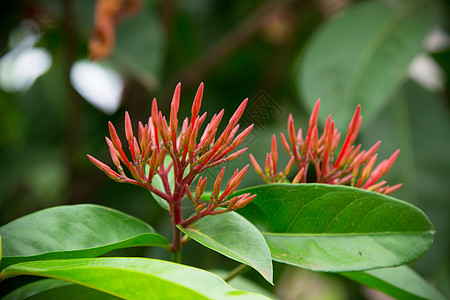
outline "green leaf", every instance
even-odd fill
[[[164,209],[168,211],[170,210],[169,205],[167,201],[155,194],[150,192],[152,196],[159,205]],[[152,182],[153,186],[161,191],[165,191],[164,185],[160,176],[156,175],[153,179]],[[171,189],[173,192],[174,186],[174,169],[172,166],[167,175],[168,182]],[[166,155],[165,159],[164,160],[164,167],[167,168],[172,161],[172,159],[170,155]],[[148,176],[149,168],[148,164],[147,166],[146,164],[145,169],[146,176]],[[186,168],[184,172],[183,177],[189,172],[189,168]]]
[[[327,22],[313,37],[297,67],[299,71],[298,87],[308,108],[312,109],[317,98],[322,98],[320,119],[324,122],[327,116],[331,113],[338,126],[347,126],[357,105],[362,104],[364,119],[363,125],[367,126],[388,102],[406,78],[408,66],[416,55],[420,54],[424,38],[436,22],[436,1],[422,0],[412,1],[399,1],[389,6],[373,1],[368,1],[352,6],[337,17]]]
[[[150,192],[150,193],[157,203],[165,210],[169,211],[169,205],[167,201],[155,194]],[[158,189],[162,191],[164,191],[164,186],[160,176],[156,175],[153,179],[152,182],[153,186]],[[169,172],[168,176],[169,182],[172,188],[173,182],[173,167]],[[149,166],[147,165],[146,164],[145,169],[146,175],[148,175],[149,170]],[[165,161],[168,158],[166,157]]]
[[[226,213],[202,218],[185,228],[179,226],[179,229],[191,238],[203,245],[226,256],[249,266],[256,270],[268,281],[272,284],[273,276],[272,263],[270,251],[262,235],[255,226],[238,214],[233,212]]]
[[[88,258],[82,259],[37,261],[21,263],[10,266],[1,273],[2,278],[7,278],[18,275],[32,275],[50,277],[68,281],[92,288],[115,296],[127,299],[230,299],[269,299],[261,295],[233,289],[217,276],[209,272],[199,269],[165,261],[145,258]]]
[[[165,45],[165,37],[160,23],[158,19],[156,10],[154,5],[150,5],[146,1],[138,14],[125,19],[117,28],[116,45],[112,57],[112,59],[120,64],[120,66],[130,73],[145,87],[149,89],[154,89],[159,83],[159,78],[161,70]]]
[[[98,300],[109,299],[121,299],[119,298],[87,287],[56,279],[42,279],[20,287],[2,298],[2,300],[34,300],[41,299],[45,300],[50,299],[94,299]]]
[[[434,230],[432,225],[424,213],[412,205],[385,195],[351,187],[320,184],[272,184],[245,189],[239,192],[257,194],[257,198],[238,212],[260,229],[268,244],[274,260],[313,270],[338,272],[367,270],[369,269],[402,265],[418,258],[432,245]]]
[[[398,299],[427,299],[444,300],[445,297],[414,271],[410,268],[406,266],[400,266],[402,267],[380,269],[361,272],[357,272],[339,273],[342,275],[370,287],[381,291]]]
[[[230,286],[236,289],[243,290],[263,295],[271,299],[278,299],[275,295],[263,287],[252,281],[243,276],[237,276],[226,282],[230,285]],[[226,276],[231,272],[226,270],[220,269],[214,269],[209,271],[221,277],[222,278],[226,278]]]
[[[8,265],[25,261],[42,259],[95,257],[115,249],[138,246],[156,246],[168,248],[169,244],[164,237],[156,233],[151,226],[138,219],[115,210],[97,205],[85,205],[62,206],[45,209],[18,219],[0,227],[0,233],[3,237],[3,260],[0,268],[4,268]]]

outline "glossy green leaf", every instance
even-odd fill
[[[44,300],[51,299],[63,299],[67,300],[74,299],[92,299],[99,300],[120,299],[118,297],[90,288],[65,281],[54,279],[42,279],[22,286],[2,298],[2,300],[36,300],[40,299]]]
[[[274,260],[313,270],[338,272],[366,270],[375,268],[396,266],[407,263],[420,257],[432,245],[434,228],[424,213],[412,205],[388,196],[351,187],[320,184],[273,184],[244,189],[238,193],[250,193],[259,195],[251,203],[238,212],[260,229],[268,244]]]
[[[179,227],[184,233],[201,244],[230,258],[250,266],[256,270],[268,281],[272,283],[273,276],[272,263],[270,251],[262,235],[255,226],[238,214],[233,212],[226,213],[202,218],[185,228]]]
[[[438,96],[427,91],[413,82],[409,81],[405,84],[393,103],[386,108],[372,126],[365,131],[360,143],[368,145],[372,144],[381,137],[384,145],[379,149],[380,157],[387,157],[399,147],[402,151],[399,159],[385,178],[388,182],[403,182],[404,186],[395,194],[411,203],[416,204],[424,210],[432,221],[437,233],[433,246],[430,250],[414,267],[422,273],[430,274],[443,267],[442,262],[447,260],[450,247],[450,220],[449,216],[450,174],[450,158],[448,154],[450,147],[450,112],[448,104]],[[447,288],[446,292],[450,297],[450,279],[436,280],[443,283],[438,286],[442,290]]]
[[[50,277],[68,281],[92,288],[125,299],[196,299],[269,299],[263,296],[244,291],[233,289],[217,276],[207,271],[170,262],[153,259],[143,258],[89,258],[88,259],[54,260],[26,262],[10,266],[1,273],[2,278],[6,278],[18,275],[32,275]]]
[[[117,300],[121,299],[121,298],[93,289],[75,284],[71,284],[69,285],[51,289],[38,294],[37,294],[25,299],[34,300],[39,300],[58,299],[71,300],[69,299],[77,300],[81,299],[104,300]]]
[[[335,18],[327,21],[313,37],[298,65],[299,74],[298,83],[299,90],[308,108],[311,110],[317,98],[322,97],[320,118],[323,122],[330,113],[338,126],[345,128],[350,120],[355,109],[358,104],[362,105],[364,119],[363,126],[367,126],[388,102],[406,78],[408,66],[416,55],[421,52],[424,38],[436,22],[436,10],[435,1],[423,0],[394,1],[388,6],[380,2],[368,1],[353,5]]]
[[[156,246],[168,248],[169,244],[164,237],[156,233],[151,226],[138,219],[113,209],[95,205],[74,205],[72,206],[60,206],[42,210],[15,220],[1,227],[0,232],[3,238],[3,260],[0,268],[4,268],[8,265],[24,261],[41,259],[95,257],[115,249],[137,246]]]
[[[379,269],[361,272],[355,272],[339,273],[342,275],[370,287],[381,291],[398,299],[425,299],[444,300],[445,297],[413,270],[406,266],[400,266],[402,267]]]
[[[230,286],[236,289],[243,290],[263,295],[271,299],[278,299],[275,295],[268,290],[247,278],[243,276],[237,276],[226,282],[230,285]],[[220,269],[214,269],[209,271],[221,277],[222,278],[226,278],[226,276],[231,272],[226,270]]]

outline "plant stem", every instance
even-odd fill
[[[171,257],[172,262],[179,263],[181,263],[181,247],[178,251],[174,252],[172,252]]]
[[[244,264],[240,264],[228,273],[226,277],[225,276],[224,281],[228,282],[234,278],[235,277],[246,273],[250,268],[249,266]]]
[[[181,232],[177,227],[177,225],[181,222],[182,222],[181,208],[180,203],[174,203],[170,205],[170,210],[172,218],[173,230],[173,238],[170,250],[172,253],[172,261],[177,262],[179,263],[181,259],[181,247],[182,249],[181,240]]]
[[[172,261],[175,262],[180,263],[181,259],[181,232],[174,223],[173,228],[173,240],[171,245],[170,250],[172,254]]]

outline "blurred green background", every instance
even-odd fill
[[[0,226],[23,215],[51,206],[82,203],[95,203],[115,208],[145,220],[169,238],[171,229],[168,216],[152,199],[148,192],[137,187],[115,183],[88,162],[87,153],[110,163],[104,136],[108,135],[107,120],[111,121],[122,135],[124,111],[129,111],[134,125],[149,118],[151,99],[156,96],[160,108],[168,113],[172,91],[178,82],[182,83],[181,117],[187,116],[196,90],[200,82],[206,83],[202,111],[208,111],[208,119],[225,107],[225,118],[230,116],[244,98],[249,98],[249,105],[240,123],[256,125],[246,144],[259,162],[269,150],[271,135],[286,131],[288,113],[293,113],[296,126],[305,128],[309,114],[318,96],[322,101],[320,123],[331,113],[343,135],[357,103],[362,105],[363,125],[358,141],[367,149],[380,139],[379,160],[387,158],[397,149],[401,149],[400,157],[386,178],[391,185],[402,181],[405,185],[392,196],[417,205],[429,216],[436,229],[435,243],[429,252],[411,266],[450,298],[450,156],[449,79],[450,65],[449,4],[443,1],[419,0],[352,1],[348,0],[271,0],[261,1],[189,0],[143,1],[140,10],[118,22],[115,48],[109,58],[93,63],[88,61],[88,43],[94,21],[95,0],[59,1],[44,0],[26,1],[3,1],[0,19]],[[253,271],[245,275],[282,299],[383,299],[380,295],[336,275],[315,273],[275,264],[275,287],[270,286]],[[229,270],[238,264],[191,241],[183,253],[183,263],[205,268]],[[161,250],[140,248],[117,251],[108,255],[148,256],[168,259]],[[227,165],[228,174],[250,162],[247,154]],[[263,183],[250,169],[240,187]],[[3,290],[11,290],[21,278]]]

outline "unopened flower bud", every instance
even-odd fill
[[[360,184],[368,178],[372,170],[378,155],[376,153],[369,161],[365,167],[363,169],[361,173],[360,181],[359,185]]]
[[[312,112],[309,120],[309,124],[310,128],[312,128],[317,125],[317,122],[320,109],[320,98],[318,98],[316,102]]]
[[[249,154],[250,158],[250,160],[254,168],[256,173],[262,178],[264,178],[265,177],[263,173],[261,168],[254,157],[253,156],[252,154]]]
[[[247,194],[236,196],[229,200],[229,202],[227,206],[227,210],[230,211],[231,211],[238,200],[242,199],[247,196],[250,195],[249,193]]]
[[[108,122],[109,132],[110,132],[111,140],[113,144],[116,149],[117,150],[122,149],[122,145],[120,140],[114,127],[112,123],[110,122]]]
[[[204,88],[204,86],[203,82],[201,82],[195,96],[191,111],[192,115],[191,123],[193,123],[193,122],[199,113],[201,105]]]
[[[288,155],[292,155],[290,149],[289,145],[283,133],[280,134],[281,138],[282,145],[284,149]]]
[[[128,142],[132,141],[134,136],[131,123],[130,117],[128,113],[129,112],[125,112],[125,128],[126,138]]]
[[[198,203],[194,198],[189,188],[189,185],[186,184],[185,189],[187,198],[193,203],[193,204],[195,208],[198,204]]]
[[[196,191],[195,199],[198,201],[204,192],[207,180],[206,176],[202,181],[202,177],[200,177],[200,179],[198,181]]]
[[[272,136],[271,149],[271,159],[273,163],[273,173],[276,174],[277,172],[277,167],[278,155],[276,139],[275,135]]]
[[[286,175],[288,175],[290,172],[292,168],[293,164],[295,160],[295,158],[293,157],[291,157],[288,163],[285,168],[283,173]]]
[[[305,169],[303,167],[296,175],[292,181],[292,183],[294,183],[295,184],[300,182],[301,180]]]
[[[257,195],[255,194],[253,195],[240,200],[234,205],[233,209],[238,209],[242,208],[248,204],[252,201],[254,200],[254,199]]]
[[[234,153],[230,154],[225,160],[226,161],[231,161],[237,158],[243,154],[248,148],[246,147],[244,148],[239,150]]]
[[[200,204],[200,205],[196,207],[196,213],[199,214],[200,214],[202,210],[206,207],[207,204],[205,203],[204,203]]]
[[[216,179],[214,184],[213,193],[214,197],[218,197],[219,193],[220,193],[220,189],[221,183],[222,182],[225,170],[225,167],[223,167],[219,173]]]
[[[118,167],[120,166],[120,161],[119,159],[120,155],[116,149],[114,147],[111,140],[106,137],[105,138],[109,148],[110,154],[110,155],[115,166]]]
[[[110,167],[91,156],[89,155],[87,155],[88,159],[97,167],[105,173],[109,178],[114,180],[116,181],[120,181],[121,179],[120,175],[113,171]]]
[[[400,188],[401,188],[403,184],[401,183],[399,184],[398,184],[388,188],[385,192],[384,190],[384,194],[386,194],[387,195],[392,193],[396,191]]]

